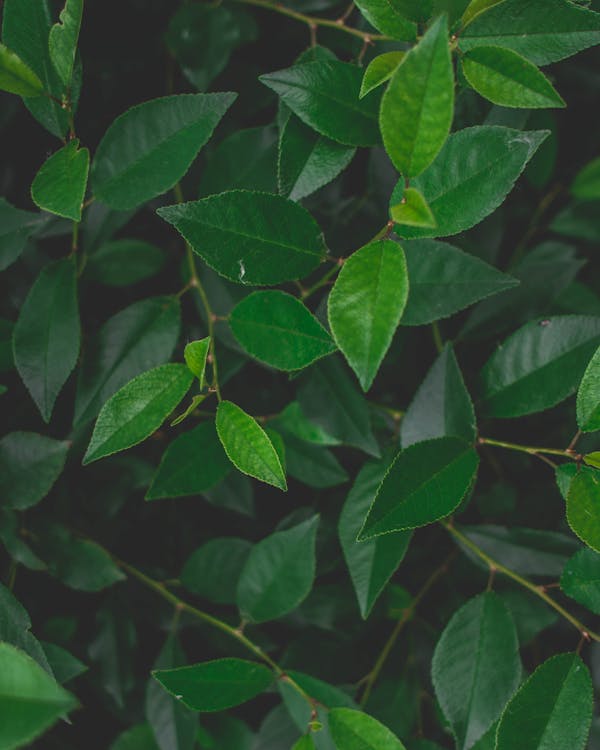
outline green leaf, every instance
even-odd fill
[[[156,744],[151,727],[147,724],[139,724],[121,733],[110,747],[110,750],[160,750]]]
[[[16,562],[32,570],[44,570],[46,566],[44,562],[34,553],[29,545],[23,541],[20,535],[20,524],[16,514],[14,511],[0,509],[0,541],[5,548],[8,555]]]
[[[400,202],[390,208],[390,215],[393,221],[398,224],[424,228],[433,228],[437,227],[437,223],[433,214],[429,206],[420,191],[415,188],[410,187],[405,189]]]
[[[61,80],[66,88],[70,85],[72,77],[79,34],[83,12],[83,0],[66,0],[64,7],[59,16],[59,21],[50,30],[48,43],[50,59]]]
[[[4,45],[0,43],[0,90],[26,97],[34,97],[43,95],[43,85],[36,73],[13,52]]]
[[[201,424],[177,437],[168,447],[162,457],[161,462],[146,495],[146,500],[187,496],[201,494],[218,484],[231,471],[231,465],[220,443],[213,422],[209,421]]]
[[[169,190],[183,177],[201,148],[209,139],[215,127],[234,101],[235,93],[174,95],[155,99],[133,107],[116,119],[108,129],[97,148],[92,167],[92,185],[95,197],[117,210],[133,208]]]
[[[13,347],[16,368],[33,399],[38,407],[45,422],[49,422],[56,399],[77,361],[80,343],[80,327],[77,297],[76,270],[74,259],[70,258],[51,263],[41,271],[22,306],[13,334]]]
[[[169,360],[177,342],[180,326],[180,306],[177,297],[162,296],[149,298],[135,303],[108,319],[87,345],[79,374],[75,404],[74,425],[79,426],[94,418],[104,403],[120,388],[134,377]]]
[[[363,69],[356,65],[335,60],[327,61],[322,60],[293,66],[289,68],[260,76],[259,80],[278,94],[283,102],[304,122],[319,133],[347,146],[372,146],[378,144],[377,111],[379,100],[373,93],[359,100]]]
[[[229,322],[234,335],[243,348],[256,359],[278,369],[289,371],[305,368],[316,360],[333,352],[336,348],[328,333],[301,301],[289,294],[276,290],[253,292],[236,305],[230,314]]]
[[[185,346],[184,353],[184,358],[187,365],[190,370],[200,381],[200,388],[204,388],[204,378],[207,359],[209,353],[211,340],[209,336],[199,340],[190,342]]]
[[[533,596],[524,588],[509,588],[500,594],[511,613],[514,619],[520,645],[522,647],[530,644],[538,634],[556,623],[558,619],[557,613],[548,606],[544,601]],[[494,736],[496,727],[492,727]]]
[[[245,412],[237,405],[229,401],[221,401],[217,409],[216,424],[217,432],[226,453],[231,461],[241,472],[286,491],[287,485],[284,470],[276,450],[269,437],[255,419]]]
[[[88,667],[65,649],[53,643],[44,642],[42,647],[51,666],[52,671],[58,683],[63,684],[68,682],[87,671]]]
[[[390,464],[389,460],[367,462],[358,474],[341,512],[338,529],[339,536],[346,563],[350,574],[362,617],[367,619],[377,599],[404,558],[413,532],[402,532],[392,535],[381,536],[361,542],[357,542],[357,537],[374,498]]]
[[[309,486],[320,489],[336,486],[349,480],[348,475],[331,451],[321,446],[298,438],[293,434],[285,432],[283,434],[285,448],[286,470],[289,475]]]
[[[221,604],[235,604],[238,581],[252,547],[251,543],[243,539],[232,537],[217,537],[210,540],[195,550],[184,565],[180,578],[183,585],[189,591],[211,601]]]
[[[600,552],[600,473],[590,468],[581,467],[571,481],[567,496],[566,514],[569,525],[577,536],[596,552]]]
[[[52,674],[47,658],[40,644],[30,631],[31,623],[28,613],[8,588],[0,584],[0,642],[5,641],[25,652],[41,666],[48,674]]]
[[[531,108],[566,107],[565,102],[549,81],[537,67],[519,54],[507,48],[491,46],[477,47],[463,55],[461,59],[462,68],[467,81],[478,93],[495,104],[508,107]]]
[[[506,707],[498,728],[496,743],[497,750],[540,750],[566,748],[573,750],[582,750],[586,744],[591,721],[593,700],[592,681],[588,670],[577,654],[564,653],[552,657],[539,666],[513,697]]]
[[[342,444],[354,446],[375,457],[380,455],[379,447],[372,431],[368,406],[364,398],[348,375],[342,364],[337,358],[329,357],[311,368],[310,374],[301,386],[297,396],[304,416]]]
[[[329,715],[329,729],[338,750],[405,750],[405,747],[389,729],[372,717],[360,711],[347,708],[333,708]]]
[[[281,196],[248,191],[230,191],[198,201],[158,209],[158,214],[177,229],[209,266],[225,277],[238,283],[254,285],[274,285],[306,276],[322,262],[325,252],[321,231],[316,222],[303,207]]]
[[[402,319],[402,325],[411,326],[424,325],[449,316],[480,300],[519,285],[518,280],[501,272],[474,256],[446,243],[433,240],[413,240],[403,244],[407,263],[410,286],[408,300]]]
[[[81,221],[82,205],[85,195],[89,166],[89,151],[85,148],[79,149],[79,143],[78,139],[73,139],[65,146],[55,153],[45,162],[37,173],[31,186],[31,192],[32,200],[42,209],[77,222]]]
[[[76,707],[77,703],[73,695],[61,688],[55,680],[28,656],[18,649],[7,643],[0,643],[0,662],[2,666],[0,673],[0,712],[3,718],[0,728],[0,747],[4,750],[12,750],[28,744],[52,725],[62,716]]]
[[[152,671],[153,677],[170,693],[187,706],[196,711],[207,712],[220,711],[244,703],[266,690],[273,681],[273,674],[268,668],[258,663],[235,658],[224,658],[173,669]]]
[[[600,317],[582,316],[557,316],[543,321],[532,321],[521,328],[504,342],[486,363],[481,374],[483,407],[487,415],[498,417],[516,417],[545,410],[561,402],[576,391],[586,366],[600,342]]]
[[[30,235],[39,227],[43,220],[40,214],[21,210],[14,207],[3,198],[0,198],[0,271],[4,270],[17,260],[24,248]]]
[[[395,71],[406,55],[405,51],[394,51],[381,54],[372,59],[364,72],[359,97],[362,98],[375,89],[390,79]]]
[[[400,320],[407,300],[409,283],[404,252],[398,244],[389,240],[382,240],[365,245],[346,260],[328,299],[328,319],[334,339],[357,376],[364,391],[370,388],[388,349]]]
[[[402,0],[359,0],[356,4],[362,14],[370,24],[384,34],[403,41],[415,41],[417,29],[415,24],[409,21],[405,15]]]
[[[66,441],[60,441],[31,432],[14,432],[6,435],[0,440],[0,495],[3,499],[3,506],[23,510],[36,504],[47,495],[62,472],[70,444]]]
[[[586,465],[596,468],[600,468],[600,451],[594,451],[583,456],[583,460]]]
[[[303,441],[324,446],[332,446],[339,445],[340,441],[328,434],[325,430],[315,423],[309,420],[304,414],[298,401],[293,401],[273,420],[271,424],[282,432],[292,435]]]
[[[436,230],[404,226],[398,228],[397,233],[406,238],[446,236],[457,234],[477,224],[501,204],[530,159],[547,136],[549,131],[533,131],[525,132],[497,126],[479,126],[464,129],[450,135],[436,159],[426,171],[411,182],[411,186],[417,188],[423,195],[437,221]],[[392,197],[390,205],[396,205],[402,194],[405,183],[402,179]]]
[[[571,194],[576,198],[580,200],[596,200],[600,199],[600,157],[586,164],[577,174],[571,185]]]
[[[294,745],[292,750],[315,750],[315,745],[311,735],[303,735]]]
[[[561,575],[560,584],[562,591],[570,597],[587,608],[595,614],[600,614],[600,554],[586,548],[578,551],[567,563]]]
[[[461,21],[464,28],[476,18],[479,14],[504,1],[505,0],[471,0],[464,12]]]
[[[85,277],[109,286],[124,287],[142,281],[155,275],[165,266],[166,258],[164,252],[154,245],[145,241],[132,238],[127,238],[104,243],[90,256],[85,268]]]
[[[359,540],[427,525],[449,515],[457,508],[474,482],[479,461],[476,451],[465,441],[454,437],[444,437],[414,444],[397,455],[380,486],[359,535]]]
[[[314,131],[295,115],[290,115],[282,131],[279,145],[278,174],[279,192],[292,200],[297,201],[309,195],[335,179],[351,162],[356,152],[354,147],[342,145]]]
[[[278,531],[263,539],[252,548],[239,579],[237,589],[237,603],[243,617],[257,623],[276,619],[294,610],[308,595],[312,589],[315,573],[315,547],[319,516],[317,515],[289,529]]]
[[[500,46],[509,48],[529,59],[537,65],[545,65],[573,55],[600,42],[600,14],[581,8],[567,0],[504,0],[474,18],[460,36],[459,41],[460,48],[465,52],[479,46]]]
[[[401,444],[403,448],[428,439],[453,436],[461,438],[474,443],[476,435],[476,421],[472,402],[466,387],[451,344],[447,344],[427,374],[416,393],[401,422],[400,429]]]
[[[454,78],[449,45],[446,15],[442,16],[431,25],[418,44],[409,51],[393,75],[382,99],[379,121],[385,148],[393,163],[406,179],[415,177],[422,173],[436,157],[447,138],[453,118],[454,104]]]
[[[577,423],[582,432],[592,432],[600,429],[600,346],[594,354],[586,368],[577,393]]]
[[[87,450],[83,460],[84,465],[138,444],[154,433],[185,396],[193,380],[193,376],[185,365],[177,364],[166,364],[143,373],[127,383],[105,403],[100,412]]]
[[[507,701],[519,684],[521,673],[518,638],[512,616],[499,596],[490,591],[471,599],[455,613],[442,633],[435,650],[432,662],[432,677],[436,695],[455,736],[458,750],[468,750],[500,716]]]

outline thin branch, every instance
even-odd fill
[[[481,445],[488,445],[525,453],[541,458],[543,454],[560,456],[566,458],[577,461],[582,459],[581,455],[568,448],[564,449],[548,448],[536,446],[529,446],[483,437],[479,437],[477,442]]]

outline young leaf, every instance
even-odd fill
[[[304,122],[319,133],[347,146],[372,146],[379,142],[377,119],[378,96],[371,94],[359,100],[362,75],[362,69],[356,65],[335,60],[305,63],[258,77],[261,82],[276,92],[284,103]]]
[[[479,461],[475,450],[464,440],[453,437],[444,437],[414,444],[397,455],[380,486],[358,537],[362,540],[388,533],[424,526],[451,514],[458,506],[475,480]]]
[[[400,202],[390,208],[390,215],[393,221],[398,224],[424,228],[428,229],[437,227],[437,223],[433,214],[422,194],[418,189],[410,187],[405,189]]]
[[[395,39],[411,42],[415,40],[417,29],[415,23],[411,22],[403,12],[402,2],[387,2],[387,0],[359,0],[356,4],[362,14],[371,25],[377,29],[383,34],[390,36]]]
[[[45,422],[49,422],[56,399],[77,361],[80,343],[80,327],[77,297],[76,270],[74,259],[70,258],[53,262],[44,268],[29,291],[14,329],[13,342],[15,365],[23,381],[40,411]]]
[[[474,18],[460,35],[459,44],[464,52],[480,46],[499,46],[511,49],[527,58],[537,65],[545,65],[573,55],[600,42],[600,14],[584,9],[567,0],[503,0]]]
[[[206,364],[211,342],[210,336],[199,340],[190,342],[185,346],[184,353],[184,358],[187,365],[191,372],[199,379],[201,389],[204,385],[204,379]]]
[[[226,278],[241,284],[258,285],[274,285],[306,276],[322,262],[325,252],[321,230],[309,213],[301,206],[281,196],[248,191],[230,191],[198,201],[161,208],[157,212],[164,220],[173,225],[210,267]]]
[[[73,695],[66,691],[46,672],[26,654],[8,643],[0,643],[0,662],[2,666],[0,673],[0,713],[3,718],[0,727],[0,746],[6,750],[12,750],[27,745],[52,725],[62,716],[76,707],[77,703]]]
[[[313,585],[316,565],[315,556],[315,547],[319,516],[315,516],[292,528],[276,532],[265,538],[253,547],[239,578],[237,589],[237,604],[243,616],[255,623],[263,622],[279,618],[295,609],[309,594]]]
[[[558,316],[550,319],[528,323],[507,339],[488,361],[482,371],[482,400],[485,411],[489,416],[502,417],[514,417],[538,412],[556,405],[575,392],[588,362],[600,343],[600,317],[582,316]]]
[[[183,586],[193,593],[220,604],[235,604],[237,587],[240,576],[252,547],[251,543],[243,539],[232,537],[221,537],[211,539],[194,551],[185,564],[180,576]]]
[[[476,420],[472,402],[466,387],[451,344],[447,344],[423,380],[401,422],[400,429],[401,444],[403,448],[428,439],[454,436],[473,442],[476,436]]]
[[[364,391],[369,389],[385,356],[401,318],[407,298],[409,284],[405,257],[401,246],[391,240],[381,240],[362,247],[346,260],[328,299],[328,317],[333,337],[357,376]]]
[[[65,87],[69,86],[71,81],[83,11],[83,0],[66,0],[64,7],[59,16],[59,21],[50,30],[48,43],[50,59],[61,80]]]
[[[499,271],[478,258],[444,242],[423,239],[403,243],[408,269],[410,287],[407,304],[402,317],[402,325],[409,326],[424,325],[449,316],[480,300],[519,285],[518,280]]]
[[[462,69],[469,84],[480,94],[497,105],[520,108],[566,107],[565,102],[542,72],[532,63],[514,51],[501,47],[477,47],[463,55],[461,59]]]
[[[86,453],[83,460],[84,465],[133,446],[143,441],[159,428],[162,423],[177,406],[188,391],[193,379],[193,375],[184,364],[166,364],[142,373],[129,382],[118,391],[105,403],[100,412]]]
[[[142,281],[155,275],[165,266],[166,258],[164,252],[153,244],[133,238],[127,238],[104,243],[90,256],[85,267],[85,277],[109,286],[124,287]]]
[[[567,563],[561,575],[560,584],[562,591],[570,597],[587,608],[595,614],[600,614],[600,553],[585,548],[578,551]]]
[[[370,62],[365,71],[363,77],[359,97],[362,98],[375,89],[390,79],[395,71],[406,55],[405,51],[394,51],[381,54],[376,57]]]
[[[269,437],[255,419],[245,412],[238,406],[229,401],[221,401],[217,409],[216,424],[217,432],[226,453],[230,460],[241,472],[286,491],[287,485],[284,470],[277,452]]]
[[[587,668],[578,655],[565,652],[552,657],[539,666],[508,703],[498,727],[496,742],[496,750],[542,750],[553,748],[569,748],[573,750],[582,750],[586,744],[592,715],[593,693],[591,677]]]
[[[58,441],[45,436],[30,432],[15,432],[5,435],[0,441],[0,495],[5,506],[21,510],[28,508],[36,504],[46,496],[62,472],[70,444],[66,441]]]
[[[236,658],[224,658],[173,669],[160,669],[152,672],[153,677],[172,695],[194,711],[207,712],[219,711],[242,704],[265,691],[273,680],[273,674],[268,668],[258,663]]]
[[[180,306],[177,297],[160,296],[148,298],[135,303],[108,319],[88,344],[79,374],[75,404],[74,425],[79,426],[95,417],[104,403],[120,388],[134,377],[169,360],[177,342],[180,328]]]
[[[437,221],[436,230],[405,226],[398,228],[398,233],[404,238],[447,236],[456,234],[477,224],[501,204],[530,159],[547,136],[549,131],[522,131],[496,126],[480,126],[463,129],[451,135],[430,167],[412,182],[411,186],[421,191]],[[404,189],[403,179],[392,196],[391,205],[398,203]]]
[[[146,500],[187,496],[199,494],[210,489],[220,482],[231,471],[231,465],[216,434],[214,423],[209,421],[202,423],[196,427],[178,436],[168,447],[164,453],[159,467],[146,494]]]
[[[249,295],[236,305],[230,314],[229,322],[234,335],[243,348],[256,359],[278,369],[290,371],[302,369],[318,359],[334,351],[336,347],[328,333],[301,301],[289,294],[279,291],[259,291]]]
[[[600,348],[599,346],[586,368],[577,393],[577,420],[579,428],[584,432],[592,432],[600,429]]]
[[[567,496],[566,514],[569,525],[577,536],[596,552],[600,552],[600,476],[598,472],[590,468],[581,467],[571,481]]]
[[[447,18],[443,14],[430,27],[417,45],[410,50],[394,73],[382,98],[379,121],[384,145],[393,163],[405,178],[416,177],[428,167],[439,152],[448,136],[453,117],[454,103],[454,79],[448,37]]]
[[[26,97],[34,97],[43,95],[43,85],[36,73],[13,52],[4,45],[0,43],[0,90]]]
[[[278,174],[279,192],[292,200],[297,201],[309,195],[333,180],[350,164],[357,150],[353,147],[342,145],[314,131],[294,115],[290,115],[282,131],[279,145]]]
[[[600,158],[596,158],[584,166],[577,174],[571,186],[571,194],[576,198],[584,201],[600,199]]]
[[[87,184],[89,165],[89,151],[85,148],[79,149],[79,143],[78,139],[74,139],[51,156],[42,166],[36,175],[31,186],[31,198],[42,209],[77,222],[81,221],[82,206]]]
[[[303,735],[294,745],[292,750],[316,750],[314,742],[311,735]]]
[[[338,529],[340,541],[363,619],[368,617],[377,599],[404,558],[413,532],[400,532],[393,535],[386,535],[360,542],[356,539],[374,498],[390,464],[389,460],[367,462],[358,474],[341,512]]]
[[[338,750],[405,750],[404,746],[396,736],[386,727],[374,718],[363,712],[347,708],[333,708],[329,715],[329,730]]]
[[[185,174],[201,148],[209,139],[215,127],[234,101],[236,95],[230,93],[176,95],[155,99],[133,107],[116,119],[106,132],[97,149],[92,166],[92,185],[95,197],[117,210],[133,208],[171,189]]]
[[[583,460],[586,465],[596,468],[600,468],[600,451],[594,451],[583,456]]]
[[[499,596],[490,591],[471,599],[455,613],[444,630],[434,652],[432,663],[432,678],[436,695],[456,739],[457,750],[469,750],[475,743],[500,716],[506,703],[518,685],[521,675],[518,638],[512,616]]]

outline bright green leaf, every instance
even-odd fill
[[[323,261],[325,250],[321,231],[315,221],[303,207],[281,196],[248,191],[230,191],[198,201],[166,207],[158,210],[160,216],[175,227],[209,266],[227,278],[241,284],[274,285],[306,276]]]
[[[214,602],[221,604],[235,604],[238,581],[252,547],[251,543],[243,539],[232,537],[218,537],[210,540],[195,550],[184,565],[180,578],[183,585],[188,590],[197,595]]]
[[[504,1],[505,0],[471,0],[464,12],[461,20],[463,27],[465,27],[474,20],[477,15]]]
[[[328,724],[334,742],[339,750],[405,750],[405,746],[400,741],[390,730],[374,718],[360,711],[347,708],[335,708],[330,711]]]
[[[64,7],[59,16],[59,22],[50,29],[49,38],[49,52],[51,61],[65,87],[69,86],[71,81],[83,11],[83,0],[66,0]]]
[[[584,432],[592,432],[600,429],[600,346],[589,362],[581,380],[577,394],[577,420],[579,428]]]
[[[600,552],[600,474],[593,469],[581,467],[571,481],[567,496],[567,503],[566,510],[567,520],[571,528],[577,536],[596,552]]]
[[[185,365],[175,364],[166,364],[143,373],[130,381],[118,391],[105,403],[100,412],[87,450],[83,460],[84,465],[133,446],[144,440],[157,430],[170,413],[175,409],[187,392],[192,382],[193,376]]]
[[[600,468],[600,451],[594,451],[583,456],[583,460],[586,465],[596,468]]]
[[[369,389],[385,356],[401,318],[408,295],[408,277],[405,257],[401,246],[388,239],[368,244],[349,257],[345,262],[328,299],[328,317],[333,337],[357,376],[364,391]]]
[[[581,549],[568,561],[561,575],[560,583],[562,591],[570,597],[586,607],[595,614],[600,614],[600,554],[590,549]]]
[[[390,215],[393,221],[398,224],[424,228],[433,228],[437,227],[437,223],[433,214],[429,206],[420,191],[415,188],[410,187],[405,189],[400,202],[390,208]]]
[[[359,96],[362,98],[375,89],[390,79],[398,66],[402,61],[406,53],[403,51],[393,51],[381,54],[376,57],[370,62],[365,71],[363,77]]]
[[[229,401],[221,401],[217,409],[216,426],[218,435],[227,455],[231,461],[241,472],[286,491],[287,485],[284,470],[276,450],[269,437],[255,419],[245,412],[238,406]]]
[[[395,166],[407,178],[412,178],[422,173],[436,157],[448,136],[453,117],[454,103],[454,79],[448,39],[447,18],[441,15],[430,27],[417,45],[409,51],[394,73],[381,102],[380,125],[385,148]]]
[[[43,94],[43,85],[36,73],[13,52],[4,45],[0,43],[0,90],[26,97],[35,97]]]
[[[455,613],[442,633],[435,650],[432,662],[432,677],[436,695],[455,736],[458,750],[469,750],[474,744],[500,716],[505,705],[518,685],[521,677],[521,666],[516,628],[509,611],[499,596],[492,592],[487,592],[470,600]]]
[[[382,33],[390,36],[395,39],[412,42],[416,36],[416,25],[405,16],[402,0],[363,0],[359,0],[356,4],[362,14],[368,22]]]
[[[263,622],[276,619],[295,609],[309,594],[313,585],[315,574],[315,547],[319,516],[315,516],[294,527],[274,533],[262,540],[252,548],[238,581],[237,592],[237,604],[243,616],[253,622]]]
[[[187,365],[191,372],[199,379],[201,388],[203,389],[206,364],[210,348],[211,340],[209,336],[199,340],[190,342],[185,346],[184,353],[184,358]]]
[[[166,690],[191,709],[196,711],[207,712],[219,711],[242,704],[266,690],[273,680],[273,674],[268,668],[258,663],[235,658],[224,658],[183,667],[165,670],[155,670],[152,675]]]
[[[304,735],[293,746],[292,750],[315,750],[315,745],[311,735]]]
[[[31,195],[34,202],[42,209],[77,222],[81,220],[82,205],[86,190],[89,166],[89,151],[85,148],[79,149],[79,143],[78,139],[73,139],[65,146],[51,156],[42,166],[36,175],[31,186]]]
[[[116,119],[108,129],[97,148],[92,167],[92,185],[95,197],[112,207],[121,210],[135,207],[171,189],[186,172],[202,146],[207,142],[216,126],[235,99],[235,94],[227,93],[177,95],[155,99],[133,107]]]

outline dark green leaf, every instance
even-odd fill
[[[41,216],[35,213],[18,209],[14,207],[3,198],[0,198],[0,272],[12,264],[19,257],[25,246],[28,238],[38,227],[42,222]]]
[[[600,429],[600,346],[589,362],[585,371],[578,390],[577,397],[577,421],[580,429],[584,432],[592,432]]]
[[[185,564],[180,576],[182,584],[191,592],[211,601],[221,604],[235,604],[238,581],[252,547],[251,543],[243,539],[232,537],[213,538],[194,551]]]
[[[52,674],[47,658],[40,644],[30,631],[31,623],[28,613],[8,588],[0,584],[0,642],[5,641],[25,652],[41,666],[47,673]]]
[[[560,582],[561,588],[566,594],[596,614],[600,614],[600,554],[589,549],[581,549],[567,563],[562,573]]]
[[[359,100],[363,69],[353,64],[332,60],[305,63],[272,73],[260,76],[260,81],[276,92],[287,106],[304,122],[319,133],[347,146],[372,146],[379,142],[377,118],[378,97],[372,93]]]
[[[43,642],[42,646],[56,680],[62,685],[87,671],[88,667],[82,662],[62,647],[52,643]]]
[[[74,259],[63,259],[50,264],[43,269],[31,289],[22,307],[14,331],[13,340],[15,364],[22,379],[46,422],[50,420],[56,399],[77,361],[80,343],[80,327],[77,297],[76,270]]]
[[[380,125],[384,146],[396,168],[407,178],[415,177],[423,172],[436,157],[447,138],[453,118],[454,104],[454,77],[448,40],[447,17],[441,16],[431,26],[418,43],[404,58],[394,73],[381,102]]]
[[[348,475],[333,454],[322,446],[300,439],[293,434],[283,432],[285,449],[286,469],[290,476],[311,487],[318,488],[326,488],[336,486],[348,481]]]
[[[237,603],[242,615],[253,622],[263,622],[279,618],[296,608],[309,594],[313,585],[315,573],[315,547],[319,516],[314,516],[305,522],[286,530],[276,532],[264,539],[253,547],[239,578],[237,590]]]
[[[160,750],[156,744],[151,727],[147,724],[139,724],[121,733],[113,744],[110,746],[110,750]]]
[[[586,366],[600,342],[600,317],[582,316],[559,316],[545,320],[530,322],[509,337],[487,362],[481,373],[483,407],[488,415],[499,417],[514,417],[538,412],[556,405],[576,391]]]
[[[600,197],[600,158],[596,158],[584,166],[577,174],[571,186],[571,194],[576,198],[582,200],[598,200]]]
[[[588,736],[592,713],[593,694],[592,683],[588,669],[577,654],[558,654],[544,662],[520,688],[507,705],[498,728],[496,744],[497,750],[558,750],[564,748],[583,750]]]
[[[42,95],[43,91],[43,85],[36,73],[13,52],[4,45],[0,43],[0,89],[4,91],[26,97],[34,97]]]
[[[244,703],[267,689],[273,680],[273,675],[267,667],[257,663],[235,658],[225,658],[179,668],[164,670],[155,670],[152,675],[166,690],[191,709],[203,712],[220,711]]]
[[[372,717],[360,711],[347,708],[333,708],[329,715],[329,729],[338,750],[405,750],[405,747],[389,729]]]
[[[273,285],[306,276],[324,260],[325,249],[321,232],[316,222],[304,208],[280,196],[248,191],[231,191],[195,202],[171,206],[157,210],[160,216],[175,227],[209,266],[228,279],[243,284]]]
[[[257,359],[280,370],[297,370],[308,366],[313,362],[335,350],[335,346],[328,333],[301,301],[289,294],[279,291],[259,291],[246,296],[230,313],[229,322],[235,337],[246,351]]]
[[[85,148],[79,149],[79,143],[78,139],[73,139],[65,146],[55,153],[45,162],[36,175],[31,187],[31,195],[34,202],[42,209],[77,222],[81,221],[82,205],[87,184],[89,165],[89,151]]]
[[[133,446],[146,439],[157,429],[181,401],[191,386],[193,375],[184,364],[166,364],[143,373],[127,383],[105,403],[100,412],[86,453],[83,460],[84,465]]]
[[[115,120],[105,134],[97,149],[92,166],[92,185],[95,197],[112,207],[121,210],[135,207],[172,188],[186,172],[202,146],[207,142],[216,126],[235,99],[235,93],[179,95],[155,99],[133,107]]]
[[[571,528],[577,536],[596,552],[600,552],[600,473],[590,468],[580,467],[579,471],[574,476],[570,484],[567,496],[567,520]]]
[[[444,437],[414,444],[398,454],[381,484],[359,535],[359,540],[426,525],[449,515],[456,509],[475,480],[479,461],[475,450],[464,440],[453,437]]]
[[[133,284],[156,275],[163,267],[166,261],[165,254],[156,246],[144,241],[131,238],[111,241],[102,245],[91,255],[85,269],[85,277],[109,286],[122,287]]]
[[[500,716],[506,703],[518,685],[522,673],[516,629],[510,613],[500,598],[492,592],[487,592],[470,600],[455,613],[444,630],[435,650],[432,663],[432,677],[437,697],[455,736],[458,750],[468,750]]]
[[[69,86],[71,82],[77,46],[83,11],[83,0],[66,0],[64,7],[60,14],[59,23],[55,24],[50,30],[48,43],[50,59],[61,80],[65,87]]]
[[[33,506],[46,496],[62,472],[70,444],[66,441],[58,441],[45,436],[29,432],[13,432],[0,439],[0,495],[5,506],[21,510]]]

